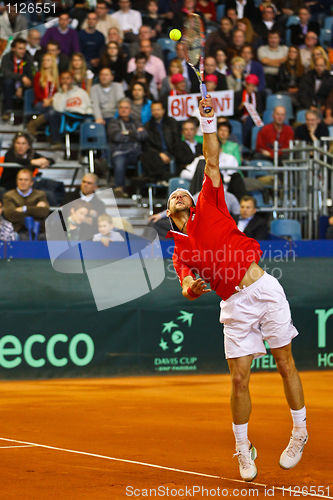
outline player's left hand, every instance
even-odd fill
[[[207,94],[206,98],[201,99],[199,103],[199,107],[200,115],[204,117],[214,117],[214,111],[212,99],[210,95],[208,94]],[[205,107],[210,107],[211,109],[212,110],[208,113],[207,114],[204,110]]]
[[[211,292],[211,289],[208,289],[207,286],[206,282],[200,278],[194,280],[191,285],[191,289],[193,293],[199,296],[203,295],[203,294]]]

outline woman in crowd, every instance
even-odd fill
[[[331,69],[331,65],[328,54],[325,49],[321,46],[316,46],[313,50],[312,52],[310,66],[310,70],[314,69],[314,64],[317,57],[323,57],[325,61],[326,65],[326,68],[329,72]]]
[[[222,49],[221,48],[216,51],[214,58],[215,56],[216,64],[216,71],[224,75],[226,75],[229,73],[229,69],[226,63],[227,59],[227,57],[226,52]]]
[[[245,35],[245,42],[250,44],[255,47],[257,46],[259,39],[258,35],[254,31],[250,20],[246,18],[242,18],[237,20],[237,29],[243,31]]]
[[[228,90],[241,91],[244,79],[245,61],[243,58],[236,56],[231,61],[231,74],[226,76]]]
[[[300,53],[299,49],[295,46],[291,46],[288,51],[287,58],[286,62],[281,65],[277,77],[278,81],[277,86],[278,91],[286,94],[290,96],[295,107],[298,107],[299,105],[297,97],[299,89],[300,80],[304,73],[304,68],[301,62]]]
[[[91,70],[87,69],[86,62],[84,56],[80,53],[74,53],[71,58],[69,69],[73,77],[73,84],[76,85],[84,90],[89,94],[91,89],[92,83],[94,78],[94,74]]]
[[[131,101],[131,116],[139,122],[140,122],[144,125],[150,120],[151,116],[151,106],[152,100],[148,99],[147,90],[144,84],[140,82],[135,82],[130,88],[128,93]]]
[[[170,95],[170,91],[175,90],[175,86],[172,84],[171,79],[173,75],[179,74],[183,74],[183,67],[181,62],[179,58],[175,58],[170,61],[170,63],[168,71],[168,76],[165,77],[162,81],[162,83],[160,91],[160,98],[162,98],[168,95]],[[189,91],[190,85],[187,79],[185,79],[186,83],[186,90]]]
[[[109,42],[103,54],[100,59],[100,68],[106,67],[110,68],[114,76],[114,82],[121,83],[125,78],[127,70],[127,60],[119,46],[117,42]]]

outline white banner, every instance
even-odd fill
[[[187,94],[168,97],[168,116],[175,118],[178,121],[182,121],[187,119],[195,114],[198,108],[198,102],[203,97],[199,94]],[[230,90],[226,91],[211,92],[214,109],[216,116],[232,116],[234,113],[234,91]]]
[[[245,106],[253,121],[256,127],[262,127],[264,124],[252,103],[244,102],[244,106]]]

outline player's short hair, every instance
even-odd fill
[[[103,214],[99,216],[97,220],[99,222],[97,223],[104,222],[108,222],[110,225],[113,224],[113,219],[111,215],[107,214]]]
[[[170,195],[167,202],[167,207],[169,210],[170,202],[171,198],[173,194],[177,191],[183,191],[187,193],[190,197],[192,200],[192,206],[195,206],[195,202],[193,196],[190,192],[189,190],[182,188],[178,188],[174,190]]]
[[[255,208],[257,208],[257,204],[256,200],[253,196],[249,195],[245,195],[240,199],[240,203],[242,203],[242,201],[252,201]]]

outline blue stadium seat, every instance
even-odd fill
[[[92,122],[88,123],[82,123],[80,130],[80,137],[79,150],[81,155],[83,151],[93,151],[97,150],[105,153],[109,166],[111,162],[110,148],[107,140],[105,126],[101,124],[99,124]],[[93,163],[93,155],[89,157],[90,167],[90,171],[94,170],[92,163]]]
[[[333,16],[329,16],[325,18],[324,25],[324,29],[328,29],[332,30],[333,26]]]
[[[189,190],[190,185],[190,181],[186,179],[183,179],[179,177],[173,177],[171,178],[170,178],[168,182],[169,182],[168,191],[168,197],[174,191],[179,188],[181,188]]]
[[[218,4],[216,7],[216,15],[217,23],[218,21],[219,23],[223,16],[224,18],[225,10],[225,4]]]
[[[25,124],[27,120],[27,119],[33,117],[31,116],[35,114],[39,114],[39,113],[34,107],[34,91],[31,87],[30,89],[25,90],[24,94],[23,115],[23,120]]]
[[[251,195],[256,201],[256,205],[258,209],[265,207],[271,207],[272,205],[264,203],[263,195],[262,191],[258,191],[260,190],[256,191],[249,191],[247,194]]]
[[[328,45],[330,44],[332,35],[332,30],[330,29],[322,28],[320,31],[320,38],[319,36],[320,44],[321,46]]]
[[[298,110],[296,114],[296,122],[299,123],[305,123],[306,119],[306,114],[307,110],[305,109],[301,109],[303,110]]]
[[[333,137],[333,126],[329,126],[328,129],[329,129],[329,133],[330,137]]]
[[[259,130],[263,127],[253,127],[251,131],[251,148],[254,152],[256,148],[256,141]]]
[[[290,26],[299,24],[300,20],[300,18],[298,16],[294,15],[290,15],[287,20],[286,25],[287,28],[291,27]]]
[[[240,145],[244,144],[243,143],[242,126],[240,122],[236,120],[230,119],[229,122],[232,127],[232,133],[236,136],[238,140]]]
[[[291,31],[288,27],[285,32],[285,44],[289,47],[291,44]]]
[[[301,226],[299,222],[295,220],[289,219],[276,219],[271,222],[271,226],[270,230],[272,235],[279,237],[288,237],[292,240],[302,240],[301,230]]]
[[[266,110],[272,110],[277,106],[284,106],[286,110],[286,113],[288,120],[292,119],[294,115],[293,112],[292,102],[290,97],[289,95],[277,94],[272,94],[267,97],[266,104]]]
[[[266,109],[263,114],[263,121],[265,125],[271,123],[273,119],[273,109]],[[289,121],[287,116],[286,116],[284,124],[289,124]]]
[[[265,170],[262,170],[261,167],[266,166],[273,166],[272,162],[268,160],[252,160],[246,163],[250,166],[255,166],[259,168],[260,169],[256,170],[248,171],[248,177],[250,178],[254,178],[262,176],[270,175],[272,173]]]
[[[164,51],[175,51],[176,47],[176,43],[175,41],[170,39],[171,38],[158,38],[157,42],[160,46],[163,52]]]

